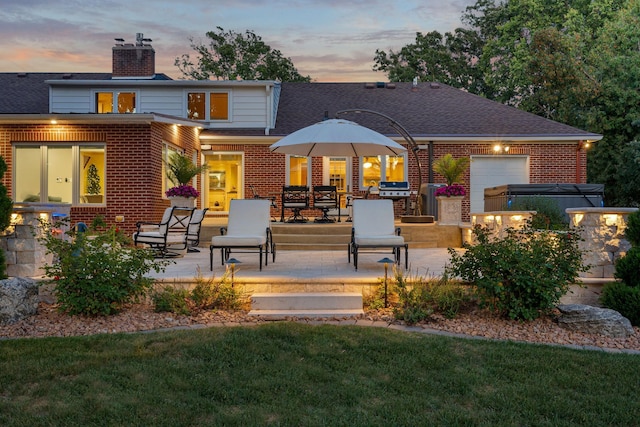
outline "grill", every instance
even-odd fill
[[[381,181],[379,184],[379,198],[388,198],[396,200],[399,199],[405,199],[410,197],[410,187],[409,182],[404,181],[402,182],[389,182]]]

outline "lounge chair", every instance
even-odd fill
[[[143,244],[148,246],[156,252],[156,256],[162,257],[173,256],[178,256],[180,251],[187,249],[187,231],[189,223],[193,213],[193,209],[189,208],[175,207],[170,207],[165,209],[163,216],[160,222],[156,223],[152,222],[140,222],[136,223],[137,231],[133,233],[134,245]]]
[[[350,263],[352,254],[356,271],[358,267],[358,256],[361,249],[391,249],[396,263],[400,264],[400,249],[404,247],[405,255],[405,268],[408,268],[408,247],[400,233],[400,227],[395,227],[394,222],[393,200],[387,199],[374,200],[356,199],[353,202],[353,224],[351,236],[351,241],[348,247],[348,259]]]
[[[205,217],[206,212],[208,208],[202,209],[195,209],[190,219],[187,229],[187,251],[192,253],[195,252],[199,252],[198,246],[200,242],[200,234],[202,223]]]
[[[213,272],[213,250],[219,248],[221,252],[222,266],[228,258],[232,252],[258,252],[260,269],[262,271],[263,253],[264,253],[265,265],[268,265],[268,257],[270,251],[275,262],[275,244],[273,243],[270,225],[270,201],[265,199],[234,199],[230,201],[228,226],[220,229],[221,235],[212,237],[210,248],[210,268]]]

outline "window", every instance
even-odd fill
[[[205,120],[206,98],[204,93],[188,93],[188,101],[187,118],[195,120]]]
[[[165,191],[179,184],[175,183],[175,184],[167,177],[167,165],[170,158],[174,155],[181,155],[185,152],[177,148],[168,144],[163,144],[162,160],[162,173],[163,179],[162,183],[163,185],[162,192],[162,196],[165,197]]]
[[[406,181],[405,177],[407,176],[406,169],[406,163],[404,154],[399,156],[366,156],[362,157],[361,167],[362,171],[362,188],[375,187],[379,187],[379,181],[394,181],[392,182]]]
[[[105,175],[106,166],[105,159],[105,153],[104,148],[100,147],[86,146],[80,146],[79,153],[81,165],[80,176],[80,203],[104,203]]]
[[[100,204],[105,202],[105,178],[106,162],[105,149],[103,145],[76,144],[72,145],[56,145],[23,145],[15,147],[15,161],[14,198],[16,202],[48,202],[78,204]]]
[[[96,92],[95,97],[95,111],[100,114],[116,112],[120,114],[132,113],[136,112],[136,92]]]
[[[195,120],[212,120],[228,121],[230,116],[229,92],[189,92],[187,95],[187,118]]]
[[[309,182],[311,181],[309,163],[309,158],[307,157],[291,155],[287,157],[287,181],[286,185],[299,186],[309,186]]]
[[[228,93],[210,93],[210,120],[228,120],[229,116],[228,109]]]

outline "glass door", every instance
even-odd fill
[[[351,192],[352,188],[351,177],[351,157],[325,157],[323,163],[323,185],[330,185],[335,186],[340,196],[340,204],[343,209],[346,204],[346,195]]]
[[[206,178],[203,183],[204,185],[204,205],[208,207],[211,212],[228,211],[230,200],[244,198],[243,190],[244,186],[243,175],[243,154],[235,152],[205,152],[205,161],[208,166],[208,170],[205,173]]]

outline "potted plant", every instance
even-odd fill
[[[168,159],[167,166],[167,177],[176,186],[169,189],[165,192],[166,196],[171,199],[173,206],[188,207],[194,207],[195,198],[200,194],[190,183],[194,177],[209,169],[206,164],[199,166],[195,165],[189,158],[181,154],[174,154]]]
[[[445,154],[444,156],[436,160],[433,165],[433,170],[445,178],[447,185],[439,188],[434,192],[438,202],[438,223],[442,225],[457,225],[461,222],[462,210],[462,199],[466,194],[465,189],[459,182],[467,168],[470,161],[468,157],[455,158],[450,154]]]

